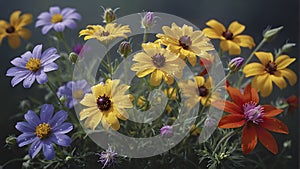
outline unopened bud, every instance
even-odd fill
[[[168,125],[166,126],[165,126],[160,129],[160,134],[161,132],[162,137],[167,138],[168,138],[172,137],[174,133],[173,132],[173,127]]]
[[[281,49],[282,53],[287,52],[293,47],[297,45],[294,43],[287,43],[283,45]]]
[[[78,55],[74,52],[71,52],[69,55],[69,60],[73,63],[75,64],[76,63],[78,59]]]
[[[283,29],[283,26],[279,26],[281,27],[271,29],[269,28],[266,29],[263,34],[264,39],[268,41],[271,41],[278,33],[280,31]]]
[[[126,41],[124,41],[119,45],[119,49],[118,51],[121,56],[126,58],[132,51],[132,48],[130,42]]]
[[[155,19],[156,17],[153,12],[148,12],[142,17],[141,26],[142,24],[142,28],[146,29],[150,29],[155,23]]]
[[[233,59],[229,62],[228,66],[229,68],[232,72],[235,72],[239,70],[243,64],[244,60],[245,59],[241,57],[237,57]]]
[[[119,8],[114,9],[114,10],[110,8],[108,8],[104,9],[104,7],[102,7],[103,9],[104,10],[103,21],[105,23],[110,23],[116,20],[116,12]]]
[[[12,136],[8,136],[5,141],[8,146],[12,146],[17,145],[16,138],[17,137]]]

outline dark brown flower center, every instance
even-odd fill
[[[104,94],[103,96],[99,96],[97,100],[97,104],[98,108],[102,111],[106,111],[109,110],[110,106],[111,108],[111,101],[109,97]]]
[[[6,33],[14,33],[15,32],[15,28],[12,26],[11,26],[6,29]]]
[[[164,66],[166,61],[164,56],[160,54],[157,54],[153,56],[152,59],[153,64],[158,68],[163,67]]]
[[[208,89],[206,87],[202,86],[201,86],[199,87],[198,88],[199,92],[199,96],[204,97],[208,95]]]
[[[274,74],[275,71],[276,73],[277,67],[277,66],[275,62],[273,62],[269,61],[269,62],[265,67],[265,69],[268,73],[273,74]]]
[[[192,44],[192,42],[189,36],[186,35],[182,37],[179,39],[179,43],[181,47],[182,45],[182,48],[187,50]]]
[[[103,31],[102,34],[102,36],[109,36],[110,34],[110,33],[106,31],[107,32]]]
[[[222,36],[224,37],[228,40],[232,40],[233,38],[233,33],[227,30],[226,32],[223,32]]]

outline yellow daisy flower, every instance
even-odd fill
[[[127,38],[127,35],[125,34],[131,33],[131,31],[129,27],[129,25],[122,26],[116,23],[109,23],[104,27],[100,25],[89,25],[88,24],[87,29],[82,30],[79,32],[79,36],[85,36],[84,39],[85,40],[94,39],[94,38],[103,43],[107,45],[112,41],[115,39],[120,37]]]
[[[211,20],[206,23],[207,26],[212,27],[203,29],[203,33],[208,37],[214,39],[221,39],[220,46],[223,51],[229,51],[230,56],[231,55],[239,55],[241,52],[240,46],[243,47],[247,47],[250,49],[255,46],[255,45],[254,41],[252,37],[247,35],[239,35],[245,30],[245,26],[236,21],[232,22],[229,26],[227,30],[225,29],[224,25],[219,22],[215,20]]]
[[[162,29],[164,33],[165,34],[156,34],[157,38],[160,38],[155,42],[158,42],[162,44],[167,46],[167,50],[168,49],[175,53],[179,53],[181,58],[183,59],[186,57],[191,65],[195,67],[197,60],[196,56],[202,57],[206,57],[207,53],[207,51],[214,50],[213,46],[209,43],[209,39],[205,37],[203,33],[200,31],[193,31],[193,27],[185,25],[181,28],[174,23],[172,23],[171,28],[167,26],[163,26]]]
[[[206,81],[205,80],[203,76],[195,76],[196,84],[198,88],[198,90],[195,90],[194,82],[191,80],[186,81],[188,82],[184,82],[182,81],[178,83],[178,84],[182,91],[184,97],[185,95],[186,99],[187,97],[186,104],[188,108],[192,108],[199,102],[204,106],[208,106],[212,103],[211,102],[217,99],[219,95],[218,92],[213,92],[209,98],[211,87],[212,89],[213,83],[211,77],[208,77]]]
[[[88,108],[83,109],[79,114],[81,120],[86,119],[84,125],[88,128],[93,130],[97,127],[100,122],[105,129],[111,127],[115,130],[119,130],[120,126],[118,119],[124,120],[128,120],[128,114],[124,108],[132,108],[133,106],[129,94],[125,95],[125,91],[126,92],[130,86],[123,84],[119,84],[120,80],[112,80],[108,79],[104,85],[104,83],[100,83],[96,85],[91,88],[93,94],[86,94],[80,103]]]
[[[135,55],[134,55],[133,59],[136,63],[132,65],[131,69],[132,71],[136,71],[136,74],[139,78],[144,77],[149,74],[151,74],[150,79],[150,84],[153,86],[159,86],[163,78],[167,84],[172,84],[174,81],[174,77],[180,77],[182,72],[183,68],[182,60],[177,57],[179,56],[163,48],[158,44],[150,43],[146,43],[148,44],[142,44],[142,45],[144,52],[140,52]]]
[[[20,16],[21,12],[22,11],[15,11],[11,14],[10,19],[10,23],[9,23],[4,20],[0,20],[0,45],[2,42],[3,38],[7,37],[8,39],[8,43],[11,48],[15,49],[19,47],[20,47],[21,41],[20,42],[20,37],[24,39],[28,39],[31,37],[31,33],[28,29],[24,28],[23,27],[31,23],[32,21],[32,15],[27,13],[26,13]]]
[[[291,58],[287,55],[284,55],[278,56],[274,62],[273,54],[269,52],[256,52],[255,54],[260,61],[262,63],[252,63],[248,64],[244,67],[243,72],[245,75],[245,77],[249,77],[254,76],[252,80],[252,87],[253,87],[259,91],[263,97],[270,95],[273,89],[272,82],[273,82],[281,89],[285,88],[287,86],[286,82],[284,78],[285,78],[289,81],[290,85],[295,85],[297,81],[297,75],[290,69],[286,67],[288,66],[296,60],[295,58]]]

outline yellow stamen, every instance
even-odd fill
[[[35,134],[41,139],[47,138],[49,137],[51,133],[51,129],[50,125],[46,123],[41,123],[43,124],[39,124],[36,128]]]
[[[83,96],[83,90],[77,90],[72,93],[73,97],[73,98],[77,99],[81,99]]]
[[[41,65],[41,63],[40,59],[36,58],[30,58],[27,63],[26,65],[26,69],[30,70],[31,71],[35,72],[40,69]]]
[[[64,21],[63,20],[63,16],[60,14],[54,14],[52,17],[51,22],[55,24],[56,23]]]

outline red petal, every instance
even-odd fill
[[[275,118],[263,118],[264,122],[260,124],[260,126],[265,128],[271,131],[279,133],[287,134],[289,133],[288,128],[284,123],[279,120]]]
[[[242,115],[230,114],[231,115],[227,115],[223,117],[222,118],[219,122],[218,127],[221,128],[236,128],[240,127],[244,125],[246,121],[244,120]]]
[[[256,103],[259,103],[259,97],[257,92],[255,88],[252,88],[250,84],[248,84],[245,88],[244,90],[245,102],[249,102],[252,101]]]
[[[264,108],[264,116],[267,117],[273,117],[283,112],[283,111],[282,109],[278,109],[270,105],[262,105]]]
[[[237,114],[243,115],[241,114],[243,114],[242,111],[241,107],[240,107],[234,103],[229,101],[218,100],[214,102],[213,101],[212,105],[217,108],[221,110],[223,110],[228,113]]]
[[[255,147],[257,143],[257,135],[255,127],[251,124],[247,124],[243,129],[242,138],[241,137],[242,141],[242,150],[244,154],[247,154],[251,152]]]
[[[241,106],[245,103],[244,98],[244,97],[241,93],[239,89],[231,87],[230,85],[228,88],[227,86],[227,91],[229,95],[233,102],[237,104],[238,106],[243,107]]]
[[[287,97],[287,101],[289,105],[290,106],[291,106],[295,108],[296,108],[300,107],[298,105],[298,97],[294,95],[290,96],[288,99]]]
[[[269,132],[263,128],[262,127],[258,127],[256,128],[258,137],[260,142],[270,151],[274,154],[277,154],[278,152],[278,147],[276,141],[273,136],[272,136],[270,132]]]

